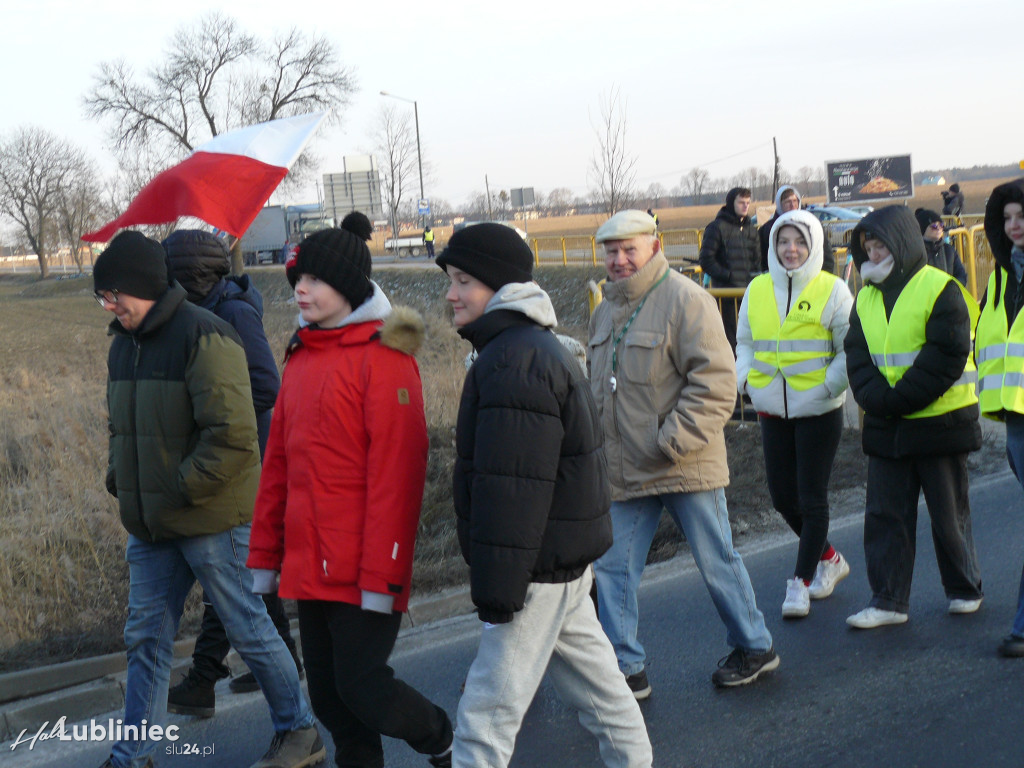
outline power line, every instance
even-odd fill
[[[771,145],[770,140],[749,148],[723,157],[712,160],[696,164],[688,168],[680,170],[666,172],[647,177],[643,177],[640,181],[648,181],[660,178],[681,176],[694,168],[700,168],[711,165],[762,149]]]

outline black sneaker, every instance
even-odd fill
[[[1024,638],[1014,634],[1011,634],[1003,639],[999,647],[999,652],[1002,656],[1011,658],[1016,657],[1024,657]]]
[[[232,678],[229,684],[229,689],[234,693],[239,694],[260,691],[259,685],[251,671],[245,674]],[[305,672],[297,656],[294,661],[296,661],[298,677],[300,681],[305,680]]]
[[[646,674],[646,670],[642,670],[632,675],[625,676],[626,681],[636,700],[641,701],[650,697],[652,690]]]
[[[250,671],[245,674],[232,678],[229,684],[229,688],[232,692],[238,694],[259,691],[259,686],[254,676]]]
[[[429,764],[435,768],[451,768],[452,764],[452,751],[450,747],[446,752],[440,755],[430,756],[428,758]]]
[[[172,713],[207,718],[214,716],[215,710],[215,692],[214,683],[198,676],[191,668],[184,679],[177,685],[169,689],[167,710]]]
[[[780,663],[779,657],[771,648],[765,652],[757,654],[748,652],[740,648],[735,648],[730,654],[719,662],[719,669],[712,674],[712,681],[716,687],[731,687],[747,684],[756,680],[761,674],[776,669]]]

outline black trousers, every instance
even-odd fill
[[[315,714],[332,735],[336,748],[335,761],[337,766],[365,768],[383,768],[384,762],[381,734],[404,740],[416,751],[423,754],[440,754],[452,744],[452,725],[446,713],[410,686],[394,677],[394,670],[387,664],[401,624],[401,613],[384,614],[363,610],[358,606],[337,602],[300,600],[298,604],[301,642],[311,704]]]
[[[207,681],[214,682],[229,675],[230,671],[223,662],[231,647],[223,625],[213,606],[204,599],[204,611],[200,633],[196,640],[193,656],[193,668],[196,674]],[[281,599],[276,593],[262,595],[268,614],[297,664],[301,668],[295,642],[291,635],[289,622]]]
[[[842,407],[827,413],[811,417],[789,419],[761,416],[760,422],[768,488],[774,507],[800,539],[794,575],[808,582],[812,580],[821,555],[829,546],[827,539],[830,518],[828,496],[828,486],[835,456],[841,436],[843,422]]]
[[[885,610],[907,613],[915,558],[918,501],[922,489],[930,518],[932,534],[941,581],[948,599],[977,599],[983,596],[979,566],[972,533],[968,492],[967,453],[951,455],[901,459],[869,457],[864,542],[869,582],[873,593],[870,605]]]

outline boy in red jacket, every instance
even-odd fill
[[[271,590],[280,575],[279,596],[298,601],[301,641],[313,711],[333,735],[337,765],[383,767],[382,734],[402,739],[436,766],[450,765],[452,726],[446,713],[399,679],[387,663],[408,605],[414,544],[426,472],[428,444],[419,371],[413,354],[424,337],[422,320],[413,310],[393,308],[371,278],[371,258],[365,242],[348,231],[328,228],[306,239],[299,247],[294,270],[288,274],[305,327],[298,330],[289,347],[257,498],[248,562],[258,589]]]

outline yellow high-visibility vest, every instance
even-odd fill
[[[766,388],[776,375],[781,373],[787,384],[797,391],[806,391],[825,382],[827,367],[835,356],[832,332],[821,324],[821,317],[838,278],[826,272],[820,273],[807,284],[793,302],[784,322],[780,322],[774,287],[770,274],[766,273],[758,276],[750,283],[747,309],[754,355],[747,381],[749,387]]]
[[[427,242],[434,242],[434,234],[432,230],[426,230],[423,235],[424,241]]]
[[[912,365],[926,341],[925,328],[936,301],[948,282],[953,280],[963,295],[970,315],[971,335],[972,341],[979,314],[977,303],[964,287],[943,271],[930,266],[925,266],[910,279],[897,300],[890,317],[886,318],[882,292],[876,287],[867,283],[857,295],[857,310],[872,361],[891,386],[895,385]],[[903,418],[921,418],[939,415],[979,402],[975,392],[977,372],[971,355],[968,355],[964,370],[958,380],[941,396],[924,408]]]
[[[1018,314],[1008,329],[1005,302],[1015,300],[1007,296],[1008,274],[1000,266],[990,276],[987,295],[989,297],[978,321],[975,348],[979,379],[978,392],[982,414],[990,418],[997,418],[1003,410],[1024,414],[1024,318],[1024,312]],[[1001,279],[1002,293],[997,303],[993,301],[997,271],[1002,273]]]

